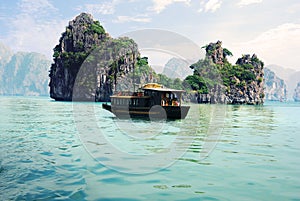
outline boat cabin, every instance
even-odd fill
[[[112,96],[111,97],[111,104],[114,105],[125,105],[133,107],[150,107],[154,105],[169,106],[179,106],[181,105],[181,101],[183,90],[177,90],[175,89],[163,88],[160,84],[158,88],[156,83],[156,85],[147,84],[137,92],[132,93],[128,92],[120,92]]]
[[[181,99],[183,91],[182,90],[178,90],[163,88],[143,88],[145,96],[149,96],[151,100],[150,106],[151,105],[172,106],[180,106],[181,104]]]

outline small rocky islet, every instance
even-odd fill
[[[172,79],[162,74],[158,74],[149,66],[147,57],[141,57],[138,49],[138,45],[131,39],[126,37],[114,39],[106,32],[99,21],[95,21],[91,15],[86,13],[82,13],[69,23],[54,49],[53,60],[49,73],[50,81],[49,85],[50,89],[50,97],[59,101],[73,101],[74,97],[78,100],[103,101],[109,101],[112,94],[118,90],[128,90],[133,88],[134,83],[159,82],[167,87],[188,89],[185,99],[191,101],[201,103],[253,104],[251,105],[263,104],[265,98],[264,87],[264,63],[254,54],[251,56],[247,54],[238,59],[235,66],[228,62],[227,57],[232,55],[230,51],[222,47],[222,42],[210,43],[203,47],[206,51],[206,56],[190,66],[193,71],[193,75],[188,75],[183,81],[179,79]],[[88,71],[84,72],[80,72],[82,65],[90,66]],[[83,74],[80,79],[76,78],[79,72]],[[136,78],[128,79],[133,77],[133,68],[135,68],[135,74]],[[106,58],[104,62],[98,58],[99,53],[101,55],[100,59]],[[74,86],[80,82],[81,86]],[[81,90],[74,90],[75,87]],[[94,81],[86,81],[90,79]]]
[[[264,63],[258,59],[258,57],[254,54],[251,56],[247,54],[238,59],[235,65],[233,65],[227,60],[227,56],[232,56],[232,53],[227,49],[222,47],[222,41],[218,41],[215,43],[211,43],[203,47],[206,51],[206,55],[205,58],[198,61],[190,66],[194,71],[193,75],[188,76],[185,80],[192,86],[193,92],[190,96],[193,101],[200,103],[216,103],[239,104],[248,104],[255,105],[264,103]]]

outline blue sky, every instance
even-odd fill
[[[234,55],[232,62],[243,54],[251,54],[255,53],[267,64],[275,64],[300,70],[299,54],[300,46],[300,0],[163,0],[150,0],[146,1],[132,0],[114,0],[110,1],[82,0],[18,0],[12,1],[1,0],[0,9],[0,41],[15,51],[32,51],[44,54],[50,59],[53,47],[57,44],[61,34],[65,29],[69,21],[82,12],[92,13],[94,19],[99,20],[106,30],[112,37],[117,37],[127,32],[149,28],[168,30],[184,36],[200,46],[219,40],[223,41],[223,46],[232,51]]]

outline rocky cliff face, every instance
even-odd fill
[[[1,43],[0,44],[0,66],[4,66],[7,62],[8,63],[11,58],[13,54],[12,50],[8,47]]]
[[[4,45],[5,44],[0,43],[0,82],[1,86],[0,89],[0,93],[3,93],[3,84],[5,83],[1,83],[2,77],[6,64],[10,61],[11,57],[13,54],[11,50],[11,49]]]
[[[52,63],[46,57],[42,55],[37,53],[33,53],[23,52],[13,53],[9,48],[4,46],[0,44],[0,95],[16,95],[35,96],[39,96],[48,95],[48,78],[47,74],[49,66]]]
[[[113,39],[108,35],[98,21],[94,21],[90,14],[82,13],[70,22],[65,31],[60,38],[59,43],[54,49],[54,62],[51,67],[49,76],[50,78],[50,97],[56,100],[70,101],[74,98],[81,100],[108,101],[110,96],[116,87],[118,79],[124,77],[123,75],[131,71],[139,55],[137,46],[134,41],[127,38]],[[74,90],[74,83],[76,88]]]
[[[294,101],[300,102],[300,81],[297,85],[296,89],[295,89],[293,97],[294,99]]]
[[[228,98],[227,102],[235,104],[264,104],[264,80],[263,63],[259,60],[255,54],[251,55],[245,55],[237,60],[236,65],[244,69],[241,71],[242,75],[237,76],[233,76],[231,79],[235,80],[235,84],[231,84],[229,90],[225,93]]]
[[[265,77],[265,98],[266,100],[275,101],[285,101],[287,98],[287,87],[284,81],[285,80],[283,80],[276,76],[274,72],[267,68],[264,69]]]
[[[297,71],[293,69],[291,69],[276,65],[268,65],[267,68],[273,71],[275,74],[277,76],[284,80],[284,81],[286,85],[287,95],[287,100],[293,100],[293,98],[294,92],[298,82],[300,82],[300,71]]]
[[[224,64],[224,60],[226,56],[224,54],[224,50],[222,46],[222,42],[220,41],[215,42],[217,43],[212,43],[208,44],[205,48],[206,52],[206,56],[214,62],[212,63],[219,64]]]
[[[264,81],[263,62],[260,61],[255,54],[251,56],[249,55],[244,55],[236,61],[236,65],[232,65],[227,60],[225,56],[232,55],[230,51],[225,48],[222,48],[222,42],[218,41],[217,43],[211,43],[205,47],[206,51],[206,57],[204,60],[200,60],[191,66],[194,71],[193,78],[189,77],[186,80],[191,84],[193,89],[199,92],[196,94],[198,103],[216,103],[239,104],[263,104],[264,100]],[[206,84],[206,88],[202,86]]]

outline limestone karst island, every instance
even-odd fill
[[[53,60],[49,73],[50,81],[50,94],[51,98],[60,101],[85,100],[90,101],[110,101],[110,96],[119,91],[127,91],[138,90],[137,86],[141,86],[148,83],[158,83],[163,85],[168,88],[173,88],[179,90],[186,90],[182,98],[186,101],[201,103],[251,104],[252,105],[263,104],[265,96],[264,89],[264,64],[255,54],[251,55],[247,54],[243,55],[237,60],[235,64],[231,64],[226,58],[233,55],[228,49],[222,47],[222,42],[220,41],[203,46],[206,52],[205,58],[201,59],[189,67],[194,71],[191,75],[187,75],[184,79],[174,78],[170,78],[163,74],[158,74],[152,69],[148,63],[148,58],[141,55],[134,40],[126,37],[118,38],[112,38],[105,30],[99,21],[94,20],[90,14],[82,13],[69,23],[54,49]]]

